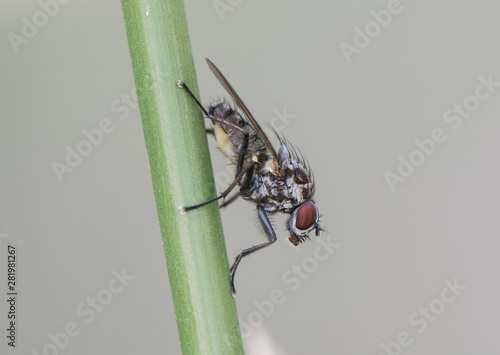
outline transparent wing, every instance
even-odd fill
[[[207,58],[205,58],[208,65],[216,77],[224,88],[231,96],[235,101],[237,105],[243,112],[250,122],[258,134],[262,139],[271,153],[275,161],[276,165],[278,161],[277,155],[269,139],[248,109],[239,96],[224,76],[216,66],[216,65]]]

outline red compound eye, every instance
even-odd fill
[[[296,228],[303,231],[311,229],[316,223],[318,218],[318,213],[317,208],[314,202],[310,201],[306,201],[299,209],[297,213],[295,222]]]

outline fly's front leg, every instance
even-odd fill
[[[257,205],[258,215],[268,239],[268,241],[251,247],[243,250],[236,258],[230,270],[231,280],[231,288],[233,296],[236,292],[234,284],[235,274],[241,260],[244,257],[273,243],[278,239],[273,229],[272,225],[266,212],[263,205]]]

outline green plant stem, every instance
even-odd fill
[[[192,205],[208,200],[216,195],[203,117],[184,90],[177,87],[177,80],[183,80],[198,95],[196,78],[185,14],[182,0],[122,0],[122,4],[149,161],[152,179],[180,340],[183,354],[242,354],[243,350],[235,302],[230,290],[228,262],[217,203],[181,215],[178,206]]]

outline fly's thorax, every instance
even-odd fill
[[[285,139],[280,139],[281,143],[278,153],[279,177],[276,179],[282,179],[284,184],[283,193],[287,196],[283,204],[283,210],[286,212],[291,212],[295,206],[302,204],[305,201],[310,199],[314,193],[314,183],[310,169],[303,161],[299,159],[295,149],[292,149],[292,153],[291,155],[284,140]]]
[[[314,183],[312,178],[308,170],[298,161],[291,159],[288,165],[284,170],[285,174],[285,183],[290,193],[291,198],[299,204],[306,200],[310,199],[314,192]]]
[[[267,157],[268,159],[258,165],[252,176],[248,189],[241,191],[244,197],[255,202],[264,203],[275,206],[276,211],[291,213],[300,205],[312,197],[314,190],[313,182],[307,169],[299,162],[290,159],[290,165],[282,166],[278,169],[271,157]]]

